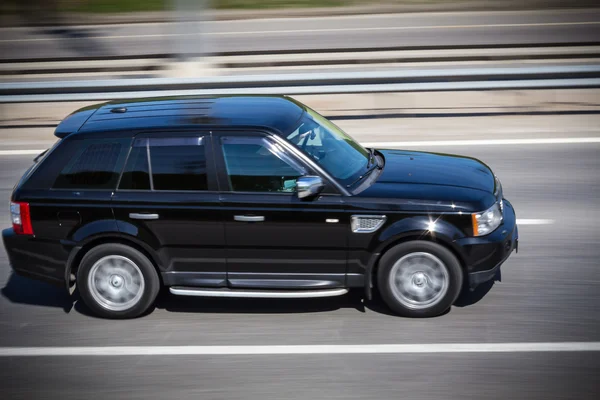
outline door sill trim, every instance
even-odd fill
[[[340,296],[348,293],[348,289],[343,288],[320,290],[296,290],[292,291],[288,290],[284,291],[278,290],[247,290],[237,289],[233,290],[229,289],[215,289],[187,287],[170,287],[169,289],[172,294],[186,296],[213,297],[248,298],[314,298]]]

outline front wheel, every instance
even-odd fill
[[[103,317],[116,319],[133,318],[141,315],[153,305],[160,287],[160,282],[155,268],[146,256],[134,248],[122,244],[110,243],[100,245],[90,250],[82,259],[77,275],[77,282],[81,296],[85,304],[96,314]]]
[[[459,261],[449,250],[436,243],[424,241],[412,241],[400,244],[387,251],[380,260],[378,274],[378,288],[385,303],[395,312],[400,315],[410,317],[431,317],[440,315],[450,308],[460,294],[463,278],[463,274]]]

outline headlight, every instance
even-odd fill
[[[492,207],[482,212],[472,214],[472,218],[473,232],[474,236],[481,236],[486,235],[494,231],[501,223],[503,218],[502,215],[501,207],[499,203],[495,203]]]
[[[497,198],[498,197],[502,198],[503,193],[502,192],[502,186],[501,182],[498,177],[494,175],[495,181],[495,187],[494,194]]]

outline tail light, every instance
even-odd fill
[[[23,202],[10,202],[10,210],[13,228],[13,229],[16,234],[27,235],[34,235],[32,227],[29,203]]]

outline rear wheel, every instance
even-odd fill
[[[100,245],[90,250],[83,258],[77,274],[77,282],[81,296],[86,305],[96,314],[102,317],[120,319],[137,317],[144,313],[153,305],[160,287],[160,282],[155,268],[148,258],[137,250],[125,245],[112,243]]]
[[[460,293],[463,276],[459,261],[449,250],[438,244],[425,241],[411,241],[393,247],[384,254],[379,262],[378,281],[379,290],[384,301],[397,314],[410,317],[430,317],[440,315],[450,308]]]

